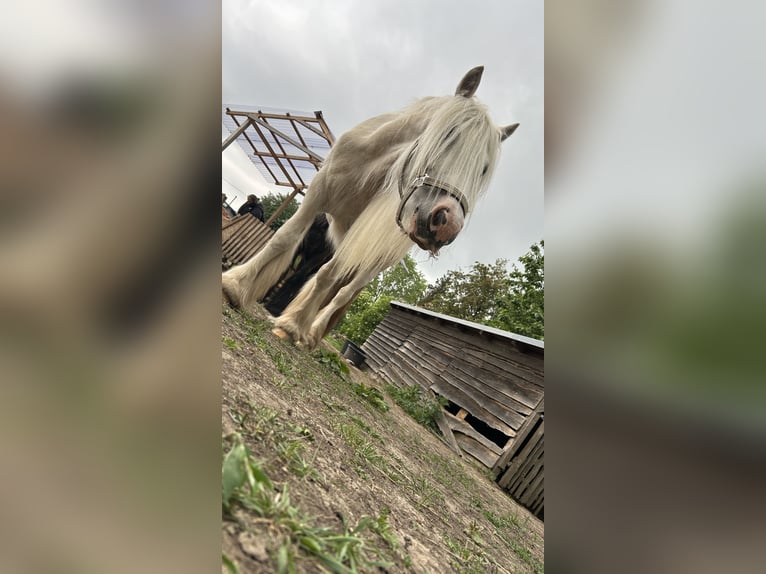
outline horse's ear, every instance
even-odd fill
[[[484,68],[483,66],[479,66],[472,69],[463,77],[458,86],[455,93],[456,96],[462,96],[468,98],[472,97],[478,88],[483,72]]]
[[[521,124],[516,123],[511,125],[505,126],[500,128],[501,136],[501,142],[508,138],[518,127]]]

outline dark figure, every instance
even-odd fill
[[[238,215],[242,215],[249,213],[261,221],[264,222],[264,213],[263,206],[258,197],[253,194],[249,194],[247,200],[238,210]]]
[[[287,272],[276,285],[272,287],[264,299],[264,307],[274,316],[279,316],[298,293],[303,286],[319,269],[323,265],[332,258],[334,251],[333,245],[327,236],[329,223],[325,214],[321,212],[315,219],[293,257],[293,263]]]
[[[227,200],[226,195],[222,193],[222,214],[225,218],[229,219],[235,216],[235,212],[228,203]]]

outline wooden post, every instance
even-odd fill
[[[296,188],[282,203],[277,209],[269,218],[265,223],[266,226],[270,226],[273,222],[296,196],[300,192]]]

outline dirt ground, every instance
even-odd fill
[[[223,372],[222,442],[225,455],[238,441],[247,447],[258,477],[269,485],[259,495],[268,499],[268,507],[253,505],[234,495],[222,521],[223,572],[262,573],[282,572],[499,573],[543,572],[543,523],[499,489],[484,468],[454,454],[440,438],[413,420],[386,394],[385,385],[370,373],[351,367],[327,344],[310,354],[272,336],[267,318],[236,312],[224,306],[222,336]]]

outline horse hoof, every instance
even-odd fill
[[[227,304],[230,308],[237,309],[237,307],[229,294],[226,290],[227,289],[222,289],[222,296],[223,302]]]
[[[279,338],[283,340],[289,341],[290,337],[288,333],[282,329],[278,327],[274,327],[276,328],[272,329],[272,333]]]

